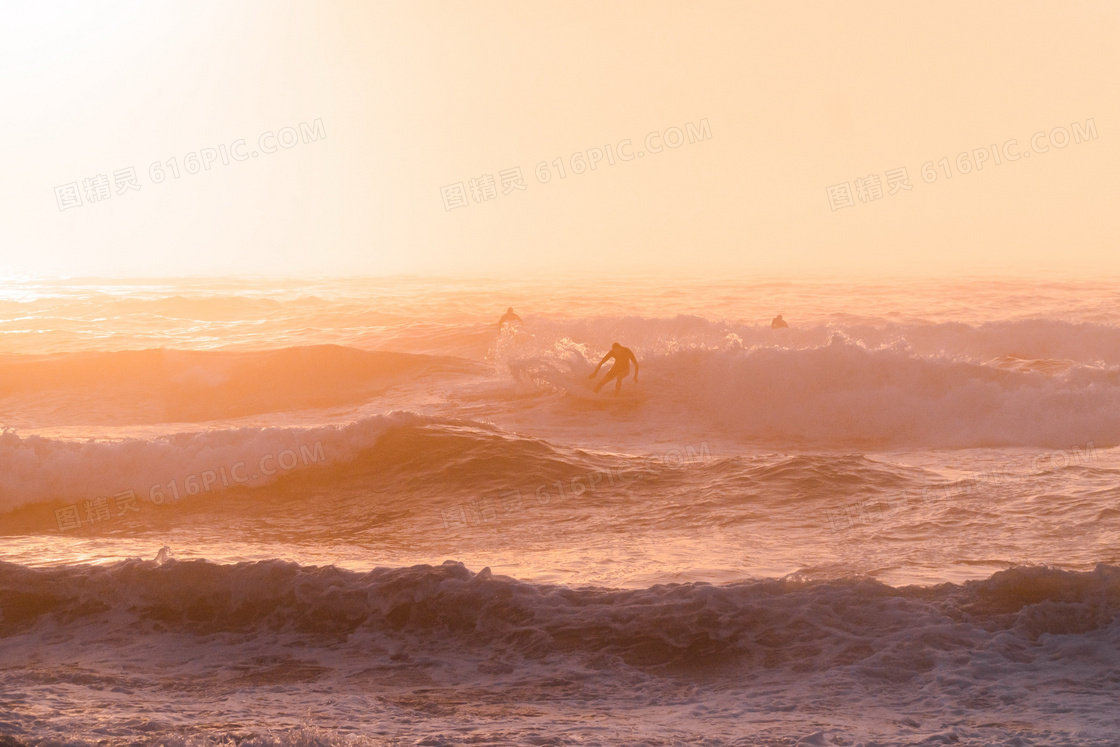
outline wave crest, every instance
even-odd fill
[[[1088,573],[1038,567],[1016,568],[961,585],[893,588],[871,580],[803,581],[795,578],[762,580],[719,586],[698,583],[660,585],[638,590],[611,590],[534,584],[492,575],[487,568],[475,574],[458,562],[356,573],[332,567],[305,567],[279,560],[223,566],[204,561],[179,562],[165,556],[156,561],[131,560],[111,565],[33,569],[0,562],[0,637],[59,626],[76,634],[92,622],[130,620],[138,634],[168,631],[194,634],[280,632],[353,641],[377,637],[406,637],[448,654],[463,648],[537,658],[553,654],[609,655],[635,667],[719,669],[737,665],[766,668],[795,667],[800,671],[857,665],[867,673],[898,678],[908,671],[927,671],[937,659],[981,647],[1011,657],[1022,657],[1025,644],[1045,636],[1082,635],[1108,630],[1105,643],[1120,636],[1120,568],[1103,565]]]

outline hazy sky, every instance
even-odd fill
[[[1116,177],[1120,174],[1120,6],[1113,2],[868,3],[525,2],[415,3],[270,0],[45,2],[0,2],[0,272],[103,275],[581,272],[596,276],[620,270],[770,274],[964,272],[1114,274],[1120,267]],[[524,188],[502,187],[502,172],[520,167]],[[911,189],[887,185],[905,167]]]

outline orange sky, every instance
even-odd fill
[[[493,2],[470,3],[298,2],[291,0],[195,0],[152,4],[130,0],[55,2],[5,8],[0,23],[0,226],[0,272],[118,275],[460,273],[658,271],[781,275],[942,273],[947,272],[1110,274],[1119,270],[1117,210],[1120,5],[1108,2],[877,3]],[[500,172],[520,167],[526,189],[502,194]],[[173,158],[181,176],[154,183],[150,165]],[[888,194],[886,173],[903,166],[912,188]],[[846,183],[854,205],[832,209],[827,188]],[[447,210],[442,189],[461,183],[467,204]],[[960,173],[958,154],[973,164],[980,148],[989,156],[982,169]],[[493,200],[482,182],[474,200],[469,180],[488,175],[496,180]],[[664,145],[691,123],[698,136],[673,148]],[[883,197],[869,184],[861,202],[856,178],[878,177]],[[114,173],[131,167],[140,189],[127,189]],[[188,161],[209,157],[211,168],[188,174]],[[578,170],[594,148],[603,156],[594,169]],[[101,173],[111,196],[93,201]],[[543,184],[536,167],[544,161],[552,178]]]

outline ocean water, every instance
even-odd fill
[[[619,281],[589,277],[539,280],[463,279],[314,280],[220,279],[128,281],[6,279],[0,296],[0,745],[1120,745],[1120,286],[1105,282],[1006,281],[778,282],[641,278]],[[588,375],[614,340],[635,350],[641,369],[618,396],[592,393]],[[525,323],[499,333],[496,320],[511,304]],[[782,312],[790,329],[768,326]]]

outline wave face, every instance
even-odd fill
[[[1017,568],[966,584],[894,588],[864,578],[811,582],[794,578],[748,581],[725,585],[671,584],[627,591],[532,584],[469,569],[457,562],[361,572],[272,561],[221,566],[204,561],[177,562],[163,550],[155,561],[132,560],[105,566],[32,569],[0,562],[0,643],[0,672],[0,684],[37,680],[37,687],[77,694],[113,693],[113,723],[63,709],[46,725],[17,694],[0,729],[18,736],[65,734],[78,745],[159,736],[165,744],[259,733],[254,744],[357,744],[346,736],[394,723],[393,735],[429,744],[455,744],[464,729],[495,745],[533,743],[532,732],[586,737],[588,744],[669,743],[742,744],[744,728],[760,743],[844,744],[856,728],[881,744],[1009,743],[1106,745],[1119,724],[1110,703],[1120,647],[1120,568],[1103,565],[1083,574],[1040,567]],[[861,710],[861,722],[822,729],[821,712]],[[315,717],[300,721],[284,712],[297,692]],[[79,669],[53,666],[76,651],[97,651]],[[985,711],[984,720],[960,719],[961,704]],[[743,707],[767,716],[764,723],[744,722]],[[173,721],[157,712],[175,702]],[[315,728],[319,718],[334,726],[330,731]]]
[[[144,501],[217,500],[228,490],[286,490],[294,478],[329,494],[349,485],[380,495],[475,496],[576,478],[627,484],[622,475],[655,475],[653,483],[643,477],[643,489],[652,490],[664,478],[666,492],[679,488],[674,467],[713,464],[703,475],[686,469],[689,479],[714,478],[718,488],[708,496],[716,504],[743,491],[760,494],[776,506],[787,500],[841,499],[878,490],[882,480],[897,491],[923,492],[933,482],[951,479],[930,470],[833,454],[794,456],[787,462],[749,452],[736,458],[740,442],[897,448],[933,442],[955,447],[1018,444],[1055,444],[981,462],[972,471],[999,473],[1030,487],[1045,470],[1093,466],[1105,445],[1083,436],[1113,430],[1106,407],[1063,409],[1076,395],[1041,375],[981,369],[967,397],[936,399],[947,390],[944,379],[970,379],[976,371],[965,364],[953,364],[904,390],[879,377],[876,387],[895,401],[874,403],[865,387],[859,394],[831,388],[799,389],[788,366],[780,373],[772,350],[761,353],[707,352],[673,355],[646,382],[647,392],[664,392],[665,404],[612,402],[571,395],[563,389],[564,378],[580,377],[535,363],[530,395],[520,394],[519,410],[509,418],[525,426],[508,430],[488,422],[401,411],[324,425],[243,425],[97,439],[24,435],[11,428],[0,435],[0,512],[37,504],[71,503],[133,491]],[[776,354],[801,357],[797,367],[811,376],[821,356],[846,360],[850,365],[836,376],[848,382],[877,354],[845,345],[839,348]],[[600,445],[574,447],[561,441],[566,432],[540,425],[570,419],[593,420]],[[627,433],[635,422],[651,429],[674,418],[684,426],[669,445],[647,445]],[[713,383],[676,390],[672,371],[699,370]],[[752,395],[722,400],[717,391],[756,373]],[[924,364],[900,361],[915,382],[922,377]],[[1030,378],[1018,388],[1008,387],[1006,377]],[[632,443],[626,448],[611,444],[612,432]],[[1103,387],[1084,389],[1087,401],[1102,395]],[[1109,475],[1093,472],[1093,484],[1103,488]],[[533,429],[551,434],[549,439],[525,434]]]
[[[491,324],[393,326],[384,341],[416,352],[399,353],[326,345],[250,351],[165,349],[0,356],[0,416],[7,425],[52,435],[69,430],[101,436],[105,428],[159,427],[160,436],[171,436],[185,424],[207,423],[208,427],[289,425],[293,420],[350,422],[370,414],[405,409],[447,419],[466,418],[551,438],[593,443],[610,401],[589,391],[588,374],[613,340],[624,340],[641,361],[641,383],[626,382],[623,392],[636,395],[608,412],[606,432],[639,429],[727,438],[758,446],[863,449],[1028,447],[1065,448],[1091,441],[1106,448],[1120,442],[1120,327],[1098,322],[1045,319],[929,323],[855,319],[811,324],[780,331],[763,326],[680,315],[669,318],[634,316],[539,320],[498,336]],[[572,428],[581,417],[596,427]]]
[[[1116,745],[1120,626],[1120,292],[1107,282],[763,283],[548,280],[526,282],[387,280],[5,283],[0,297],[0,747],[31,745],[659,745]],[[617,396],[593,392],[589,375],[614,340],[635,350],[641,371]],[[499,332],[496,317],[511,304],[525,323]],[[792,326],[769,328],[777,312]]]
[[[353,484],[373,493],[403,492],[448,495],[474,494],[492,489],[496,480],[554,480],[599,469],[613,481],[652,469],[648,457],[595,453],[512,434],[484,422],[448,419],[401,411],[337,425],[205,429],[152,437],[137,437],[108,440],[82,440],[20,435],[12,429],[0,434],[0,461],[6,468],[0,475],[0,511],[38,503],[82,500],[134,490],[146,500],[157,486],[170,504],[183,500],[224,500],[222,493],[229,490],[262,490],[265,501],[293,483],[327,491]],[[710,446],[698,444],[670,455],[683,465],[711,460]],[[167,486],[173,479],[179,487],[176,498]]]
[[[738,338],[720,348],[675,346],[667,352],[642,355],[642,401],[633,407],[635,418],[654,428],[674,424],[759,444],[876,448],[1030,446],[1064,448],[1089,441],[1113,446],[1120,431],[1120,367],[1055,360],[1031,360],[1010,356],[978,361],[959,356],[917,354],[907,343],[872,347],[836,332],[828,343],[803,347],[747,346]],[[594,360],[586,346],[561,341],[550,350],[508,359],[509,370],[520,381],[569,395],[574,407],[586,407],[590,398],[582,384]]]
[[[869,348],[837,336],[827,345],[796,350],[765,348],[740,352],[676,353],[664,361],[664,370],[650,375],[653,399],[686,402],[688,410],[703,413],[707,421],[739,436],[756,441],[796,441],[819,444],[867,444],[890,448],[918,446],[957,448],[1016,445],[1063,447],[1120,432],[1120,370],[1075,365],[1058,377],[1034,370],[1009,370],[990,365],[915,355],[907,348]]]
[[[56,439],[7,431],[0,435],[0,459],[6,467],[0,475],[0,508],[11,510],[24,505],[49,501],[71,501],[137,490],[142,498],[150,498],[152,486],[161,486],[178,478],[183,498],[230,488],[264,486],[300,470],[352,462],[363,450],[373,447],[383,433],[394,427],[427,421],[409,412],[390,415],[371,417],[348,425],[311,427],[248,427],[187,432],[152,438],[130,438],[108,441]],[[186,477],[192,477],[197,489],[188,489]]]
[[[458,562],[359,573],[273,561],[227,565],[169,559],[165,550],[156,561],[131,560],[107,566],[34,569],[0,562],[0,637],[46,633],[81,638],[85,629],[103,623],[128,624],[138,635],[288,632],[319,640],[356,640],[356,636],[403,637],[452,655],[466,645],[477,656],[609,655],[632,667],[739,675],[750,670],[791,668],[800,672],[856,667],[865,678],[911,679],[936,669],[938,661],[951,661],[954,650],[986,649],[1012,666],[1045,659],[1050,637],[1081,636],[1104,647],[1120,644],[1120,568],[1103,565],[1091,572],[1070,572],[1041,567],[1016,568],[964,585],[894,588],[866,579],[810,582],[793,578],[724,585],[668,584],[633,591],[540,585],[493,575],[487,568],[475,574]]]
[[[828,343],[803,347],[747,346],[738,337],[721,348],[674,343],[664,352],[637,350],[641,363],[641,385],[628,382],[624,391],[641,393],[641,401],[630,401],[631,420],[657,428],[684,426],[758,443],[855,446],[876,448],[1026,446],[1061,448],[1088,441],[1115,446],[1120,428],[1120,366],[1005,355],[979,361],[960,356],[918,354],[907,344],[872,347],[836,332]],[[423,355],[401,355],[332,347],[282,350],[269,353],[220,353],[153,350],[140,353],[83,354],[0,363],[0,408],[9,423],[94,427],[231,421],[256,416],[258,422],[282,422],[286,413],[356,414],[360,407],[436,405],[434,412],[453,418],[457,412],[431,397],[433,387],[470,402],[470,417],[505,417],[518,424],[517,412],[535,406],[533,426],[546,429],[585,409],[602,410],[610,401],[592,394],[587,383],[598,347],[565,339],[549,344],[506,345],[491,364]],[[532,400],[532,395],[563,395],[560,402]]]

